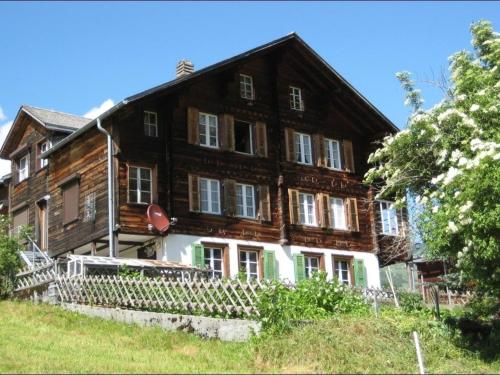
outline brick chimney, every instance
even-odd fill
[[[183,60],[179,61],[176,67],[176,78],[180,78],[187,75],[192,74],[194,71],[194,65],[191,61],[184,59],[186,60]]]

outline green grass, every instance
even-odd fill
[[[200,373],[311,372],[362,373],[416,373],[417,369],[414,347],[409,333],[416,326],[422,333],[422,345],[427,372],[454,373],[500,373],[500,360],[489,362],[482,360],[479,356],[456,347],[449,338],[431,323],[400,313],[383,314],[381,318],[344,316],[327,320],[296,329],[293,333],[279,337],[266,337],[247,343],[225,343],[214,340],[206,340],[183,332],[166,332],[159,329],[141,327],[87,317],[47,305],[34,305],[24,302],[2,301],[0,305],[0,373],[11,373]]]

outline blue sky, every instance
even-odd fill
[[[410,110],[403,105],[404,94],[395,78],[395,72],[406,70],[413,72],[418,80],[430,80],[448,67],[448,57],[459,49],[471,49],[469,27],[474,20],[489,19],[498,31],[500,23],[500,3],[492,2],[145,2],[46,2],[0,2],[0,136],[4,136],[20,105],[26,104],[83,115],[95,108],[104,108],[130,95],[172,79],[177,61],[183,58],[190,58],[198,69],[295,31],[342,75],[399,127],[403,127]],[[440,91],[426,84],[421,84],[427,107],[431,106],[441,99]],[[5,172],[5,163],[0,165],[0,173]]]

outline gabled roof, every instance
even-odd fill
[[[20,138],[14,134],[19,134],[22,129],[20,126],[25,126],[23,122],[20,119],[25,116],[28,116],[35,120],[38,124],[50,130],[71,133],[83,127],[92,120],[90,119],[75,115],[57,111],[39,108],[31,106],[22,105],[18,112],[14,121],[0,149],[0,158],[8,159],[10,155],[18,145],[17,144]]]
[[[34,118],[40,122],[46,127],[50,129],[59,130],[67,129],[68,130],[73,131],[82,127],[91,121],[91,119],[79,116],[58,111],[51,110],[39,108],[31,106],[24,105],[20,108],[29,114]]]
[[[231,64],[260,53],[267,52],[279,46],[295,41],[308,52],[313,55],[328,72],[333,77],[339,80],[350,91],[358,98],[385,124],[390,132],[399,132],[398,128],[357,90],[335,70],[295,33],[290,34],[225,60],[194,72],[194,73],[172,80],[160,85],[128,97],[119,102],[114,106],[99,116],[102,121],[123,107],[131,103],[158,92],[171,89],[176,88],[203,75],[226,67]],[[40,156],[42,159],[47,157],[97,124],[97,118],[90,122],[67,137]]]

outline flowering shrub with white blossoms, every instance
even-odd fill
[[[471,283],[481,290],[500,296],[500,73],[500,34],[496,33],[488,21],[480,21],[471,26],[473,52],[461,51],[450,57],[451,86],[443,100],[431,109],[423,110],[419,91],[414,88],[409,73],[404,72],[397,75],[407,93],[406,103],[412,106],[414,110],[408,121],[407,129],[384,139],[380,148],[369,157],[369,162],[374,165],[365,176],[366,181],[379,187],[379,197],[395,197],[397,204],[402,205],[408,195],[422,208],[417,224],[430,256],[445,257],[455,262],[463,281]]]

